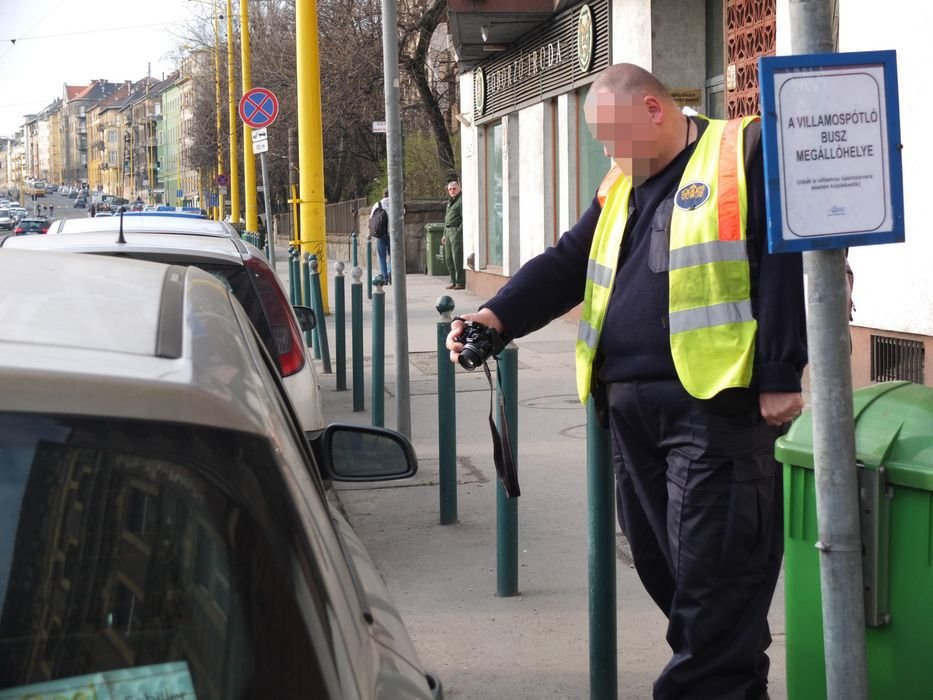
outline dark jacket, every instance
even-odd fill
[[[444,224],[446,228],[462,230],[462,193],[458,193],[455,197],[449,199],[447,205]]]

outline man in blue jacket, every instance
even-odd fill
[[[586,213],[554,246],[525,264],[494,298],[465,318],[494,327],[507,339],[528,334],[584,302],[576,350],[578,390],[582,401],[592,396],[611,433],[620,524],[630,543],[636,569],[649,594],[669,619],[667,639],[673,654],[654,685],[655,699],[741,700],[767,698],[769,632],[767,617],[783,554],[781,472],[773,456],[773,441],[802,408],[800,377],[806,362],[801,256],[767,254],[759,121],[753,118],[727,121],[685,116],[656,77],[635,65],[619,64],[606,69],[592,85],[586,104],[587,124],[615,163]],[[458,358],[463,323],[454,321],[447,342],[453,362]]]

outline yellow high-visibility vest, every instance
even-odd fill
[[[709,120],[681,177],[671,221],[669,257],[669,323],[671,351],[677,375],[689,394],[705,400],[728,388],[750,386],[757,324],[752,315],[750,273],[746,245],[747,189],[744,161],[743,132],[757,116],[731,120]],[[616,276],[620,250],[628,216],[632,187],[630,178],[614,167],[603,181],[597,195],[603,207],[592,242],[587,271],[584,304],[576,345],[576,373],[579,398],[584,404],[592,388],[592,369]]]

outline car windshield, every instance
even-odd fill
[[[281,474],[265,439],[230,431],[105,418],[0,413],[0,660],[0,697],[199,698],[328,697],[313,643],[329,638],[325,599],[313,582],[321,575],[293,534],[300,530]]]

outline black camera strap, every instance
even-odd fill
[[[499,392],[493,386],[488,361],[484,360],[483,365],[490,389],[490,404],[489,421],[494,449],[493,453],[496,470],[505,492],[507,498],[520,497],[520,490],[510,437],[510,432],[505,409],[501,380],[501,373],[497,357],[497,383]],[[494,418],[493,396],[497,396],[496,408],[502,429],[501,435]]]

